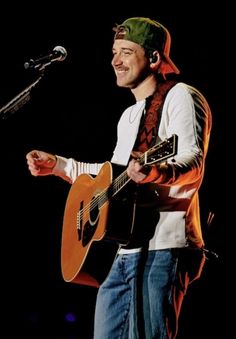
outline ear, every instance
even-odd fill
[[[150,57],[150,67],[152,71],[156,71],[157,70],[160,63],[161,63],[161,59],[160,55],[158,51],[154,51]]]

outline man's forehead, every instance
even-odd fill
[[[143,50],[143,47],[136,43],[128,40],[120,39],[115,39],[113,45],[113,49],[129,49],[134,51],[137,50]]]

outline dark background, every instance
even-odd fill
[[[226,270],[227,263],[230,256],[230,236],[233,220],[229,191],[234,182],[229,161],[232,156],[233,106],[229,83],[234,70],[234,57],[231,49],[233,25],[232,10],[226,2],[205,8],[205,2],[160,3],[151,1],[139,5],[135,2],[113,2],[109,4],[97,3],[74,4],[68,1],[64,3],[33,3],[10,4],[1,9],[1,22],[0,103],[2,107],[37,78],[37,73],[24,69],[24,63],[30,59],[49,54],[55,46],[60,45],[66,48],[68,55],[64,62],[55,62],[47,68],[41,82],[31,91],[31,101],[6,119],[0,116],[1,194],[1,301],[2,325],[6,326],[6,339],[14,332],[25,338],[43,338],[48,337],[60,339],[91,339],[96,292],[95,288],[63,282],[60,265],[60,248],[62,221],[65,203],[70,186],[59,178],[52,176],[36,178],[31,176],[27,168],[25,154],[32,149],[39,149],[84,161],[98,162],[110,159],[116,140],[116,124],[123,109],[134,100],[128,90],[117,88],[111,65],[112,27],[130,16],[148,16],[160,21],[170,30],[172,38],[171,56],[181,71],[181,80],[195,86],[205,94],[212,109],[213,127],[204,180],[200,193],[203,230],[207,247],[219,254],[219,260],[208,259],[201,279],[190,287],[183,306],[178,339],[214,338],[219,337],[229,338],[232,325],[228,326],[229,314],[226,305],[231,279]],[[216,214],[210,227],[206,221],[209,212]]]

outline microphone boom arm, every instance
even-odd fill
[[[4,120],[6,120],[8,117],[19,109],[26,103],[30,100],[30,93],[33,87],[35,87],[43,77],[43,72],[36,80],[22,91],[11,100],[5,105],[1,108],[0,109],[0,117]]]

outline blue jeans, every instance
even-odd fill
[[[177,331],[177,326],[178,318],[183,298],[189,282],[199,277],[200,273],[198,262],[196,272],[188,274],[189,267],[180,254],[182,249],[168,249],[166,250],[149,251],[130,254],[118,255],[107,278],[100,287],[98,291],[95,313],[94,334],[94,339],[169,339],[175,338]],[[202,254],[199,263],[202,262]],[[179,265],[182,260],[183,264]]]

